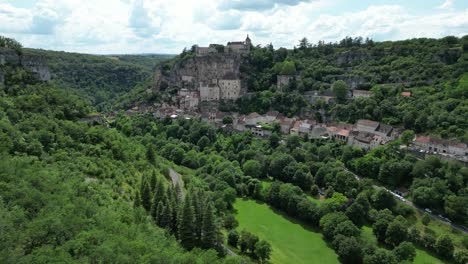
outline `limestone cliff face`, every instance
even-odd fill
[[[240,73],[241,57],[239,54],[211,54],[204,56],[199,56],[188,58],[174,64],[174,65],[170,70],[165,71],[161,68],[157,69],[154,76],[154,86],[155,90],[163,89],[168,86],[171,87],[194,89],[198,87],[200,82],[209,83],[214,79],[222,79],[229,75],[230,79],[234,78],[241,79]]]
[[[0,83],[3,83],[5,74],[2,69],[2,66],[8,65],[11,66],[19,66],[23,67],[33,73],[39,80],[43,81],[47,81],[51,79],[51,75],[48,67],[46,61],[42,57],[30,55],[18,55],[14,50],[5,48],[0,48]]]
[[[372,59],[372,55],[368,52],[363,50],[350,50],[352,51],[348,51],[340,53],[336,55],[336,63],[339,65],[349,65],[366,61]]]

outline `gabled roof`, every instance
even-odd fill
[[[407,92],[409,91],[405,92],[401,92],[401,96],[410,97],[411,96],[411,92]]]

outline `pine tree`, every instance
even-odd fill
[[[134,203],[134,207],[137,208],[141,206],[142,204],[141,196],[139,191],[137,190],[135,194]]]
[[[155,148],[153,144],[150,144],[147,149],[146,155],[147,159],[150,163],[154,163],[155,161],[156,153],[154,152],[156,152]]]
[[[145,181],[142,183],[141,200],[142,204],[144,208],[148,211],[150,211],[152,202],[151,201],[151,191],[149,185],[147,181]]]
[[[192,190],[191,192],[192,196],[191,199],[195,214],[195,227],[196,241],[199,246],[201,243],[201,235],[202,229],[203,211],[202,204],[200,194],[196,191]]]
[[[161,221],[163,217],[164,205],[162,201],[160,201],[157,206],[155,212],[154,218],[157,225],[162,227]]]
[[[164,196],[166,195],[166,191],[164,187],[164,184],[162,179],[159,179],[156,183],[154,190],[154,195],[153,199],[156,199],[152,202],[155,202],[156,204],[160,201],[164,201]]]
[[[162,180],[157,180],[156,185],[156,186],[154,189],[153,196],[151,202],[151,209],[150,213],[152,217],[156,219],[157,217],[157,208],[159,204],[159,202],[164,202],[165,193],[164,186]]]
[[[194,229],[195,231],[195,211],[192,205],[191,200],[189,194],[185,198],[183,203],[179,210],[178,223],[178,238],[183,247],[189,250],[196,246],[196,239]]]
[[[179,201],[175,192],[175,189],[174,189],[171,184],[167,189],[166,191],[168,199],[169,205],[170,203],[171,215],[172,219],[171,220],[170,229],[174,232],[176,233],[177,231],[177,219],[178,205],[178,201]]]
[[[168,201],[167,200],[166,204],[163,209],[162,212],[160,220],[160,226],[170,231],[173,231],[172,224],[173,219],[172,214],[172,204]]]
[[[217,240],[217,231],[218,233],[217,227],[215,223],[215,217],[213,211],[213,207],[210,201],[205,207],[205,212],[204,210],[203,216],[201,234],[201,244],[203,248],[213,248],[216,246]]]
[[[153,170],[152,175],[150,179],[150,186],[153,191],[154,191],[158,181],[158,178],[155,170]]]

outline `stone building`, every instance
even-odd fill
[[[238,98],[239,98],[241,90],[241,83],[240,79],[236,77],[234,73],[227,73],[223,78],[223,79],[218,80],[218,85],[220,89],[220,95],[221,99],[226,100],[234,100]]]
[[[222,79],[213,79],[210,84],[206,85],[200,82],[199,92],[200,90],[200,101],[209,101],[230,100],[234,100],[240,97],[241,89],[241,80],[236,77],[234,73],[226,73]]]
[[[417,147],[422,150],[430,152],[460,156],[468,156],[468,150],[467,145],[463,143],[455,142],[450,141],[436,138],[433,138],[428,136],[418,135],[413,142],[413,145]]]
[[[200,101],[219,101],[220,97],[220,90],[218,85],[217,82],[211,83],[207,85],[200,83],[200,89],[199,87],[200,97]]]
[[[217,44],[211,44],[207,47],[199,47],[197,44],[195,47],[195,52],[197,56],[205,56],[210,54],[222,52],[227,53],[233,52],[236,53],[248,53],[250,50],[251,44],[252,46],[251,40],[247,34],[247,38],[243,41],[238,41],[228,42],[226,46],[223,47],[223,45]]]
[[[252,46],[251,41],[249,37],[249,35],[248,34],[245,40],[245,41],[228,42],[224,50],[225,53],[231,52],[242,53],[248,53],[250,50],[251,44]]]

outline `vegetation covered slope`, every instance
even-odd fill
[[[53,80],[58,86],[79,91],[88,100],[100,110],[104,111],[112,109],[114,104],[119,96],[123,97],[138,85],[147,88],[144,83],[152,76],[152,70],[155,65],[168,57],[163,55],[145,56],[132,56],[128,55],[110,56],[103,56],[53,51],[32,49],[24,49],[24,53],[43,56],[47,62],[53,75]],[[144,93],[145,89],[139,89],[139,92]]]
[[[217,251],[195,249],[189,252],[182,248],[173,234],[155,224],[154,218],[139,205],[133,205],[140,186],[146,186],[142,179],[152,175],[166,182],[160,172],[163,160],[149,159],[146,147],[137,139],[126,135],[122,132],[96,123],[92,124],[78,121],[94,109],[79,97],[79,93],[48,83],[39,83],[23,69],[19,68],[6,72],[10,81],[7,85],[0,85],[0,231],[0,263],[219,263],[237,263],[236,259],[219,257]],[[206,225],[215,232],[216,228]],[[152,189],[148,194],[153,195]]]

